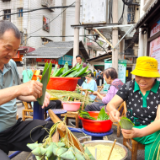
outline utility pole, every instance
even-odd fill
[[[144,35],[142,34],[142,30],[140,27],[139,32],[139,44],[138,57],[143,56],[144,56]],[[140,3],[140,19],[144,14],[143,8],[144,6],[144,0],[141,0]]]
[[[79,53],[79,29],[80,28],[76,27],[74,29],[74,41],[73,56],[73,67],[76,63],[76,57]],[[80,21],[80,0],[76,0],[75,13],[75,25],[78,25]]]
[[[118,47],[112,50],[112,67],[114,67],[118,72]],[[116,23],[117,25],[118,21],[118,0],[114,0],[113,7],[113,13],[112,11],[113,19],[113,23]],[[114,29],[113,27],[112,34],[112,43],[114,47],[117,45],[118,41],[118,29],[116,26]]]
[[[65,36],[66,32],[66,11],[63,12],[62,25],[62,36]],[[66,6],[66,0],[65,0],[63,1],[62,2],[62,6]],[[62,37],[62,41],[65,41],[65,37]]]

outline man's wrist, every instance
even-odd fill
[[[21,85],[19,85],[14,87],[16,87],[15,90],[15,94],[17,98],[19,96],[22,95],[21,90],[22,92]]]

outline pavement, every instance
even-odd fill
[[[123,138],[122,134],[120,137],[117,137],[117,131],[116,133],[117,129],[116,126],[113,126],[112,128],[114,132],[112,132],[114,133],[108,136],[104,138],[106,138],[111,141],[114,141],[116,139],[118,143],[124,144],[123,143]],[[31,153],[26,152],[22,152],[14,158],[11,160],[35,160]],[[18,104],[17,107],[18,105],[17,111],[20,119],[21,116],[22,117],[23,104],[22,103],[18,103]],[[144,160],[144,150],[140,150],[138,151],[137,160]],[[77,138],[82,137],[85,135],[81,133],[74,133]],[[128,151],[128,158],[127,156],[126,160],[131,160],[131,153],[132,152]],[[14,153],[12,152],[8,153],[10,154]],[[105,158],[103,159],[105,160]]]

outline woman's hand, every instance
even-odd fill
[[[119,122],[120,118],[120,114],[118,110],[115,109],[109,112],[109,116],[112,122]]]
[[[143,137],[143,135],[141,134],[143,134],[141,130],[142,129],[133,128],[130,130],[121,129],[122,133],[124,138],[129,139],[131,139],[137,137]]]

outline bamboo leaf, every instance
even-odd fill
[[[68,71],[69,67],[68,69],[68,62],[66,62],[64,66],[63,74]]]
[[[97,120],[108,120],[109,119],[109,115],[105,112],[105,108],[103,107],[100,111],[99,115],[98,116]]]
[[[49,82],[52,70],[52,63],[49,63],[48,67],[49,65],[49,73],[47,85],[48,83]]]
[[[53,74],[52,73],[52,77],[55,77],[55,73],[56,75],[58,65],[56,63]]]
[[[46,61],[45,65],[42,75],[43,77],[48,67],[48,63]]]
[[[49,70],[49,66],[46,71],[42,77],[41,82],[43,85],[42,91],[43,93],[41,97],[39,98],[37,98],[38,103],[41,105],[43,105],[44,100],[45,96],[46,89],[48,82],[48,76],[50,79]],[[44,72],[44,71],[43,70],[43,72]]]
[[[79,71],[77,73],[75,76],[75,77],[79,77],[85,73],[87,71],[88,67],[87,65],[85,68],[83,68]]]
[[[122,117],[120,120],[120,124],[121,128],[128,130],[131,130],[132,129],[134,125],[131,120],[125,117]]]
[[[81,111],[79,115],[81,115],[79,116],[85,119],[97,120],[95,118],[90,116],[89,113],[85,111]]]

